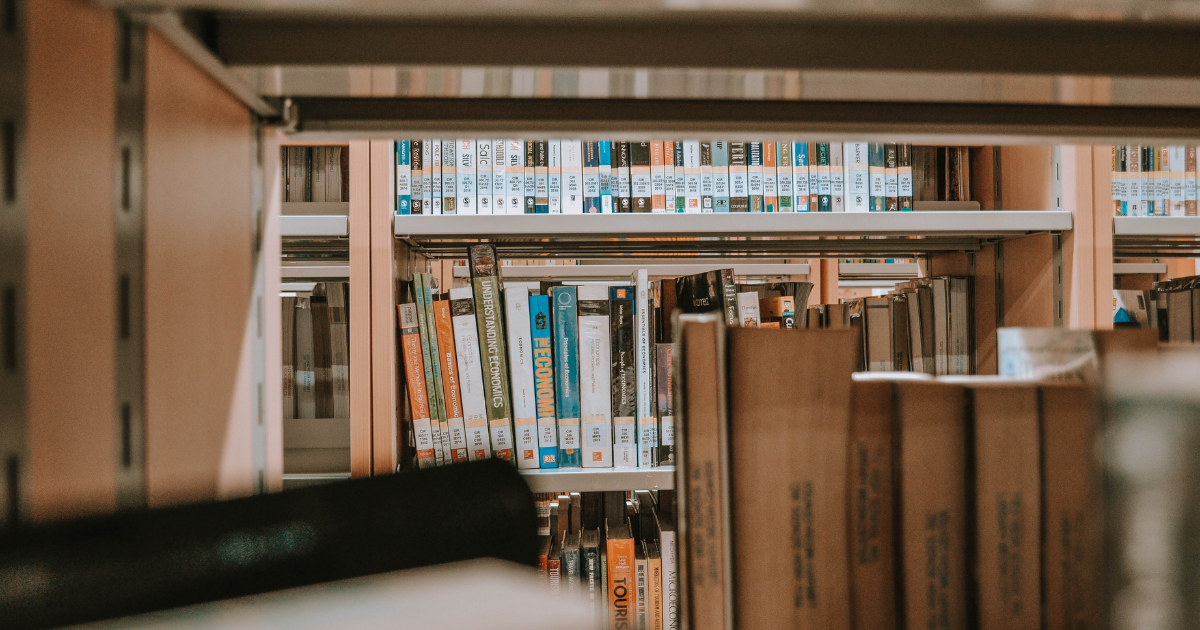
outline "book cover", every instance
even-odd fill
[[[664,192],[664,212],[676,213],[675,184],[674,162],[675,158],[675,142],[671,141],[663,141],[663,170]]]
[[[406,389],[411,411],[418,465],[421,469],[437,466],[432,430],[422,353],[418,318],[415,303],[397,305],[400,326],[402,358],[404,363]]]
[[[555,375],[553,349],[553,338],[549,297],[545,295],[530,295],[529,306],[533,352],[534,378],[540,464],[541,468],[558,468],[558,435],[554,379]]]
[[[461,395],[468,452],[468,458],[473,461],[492,457],[491,439],[488,429],[487,406],[484,389],[484,382],[473,292],[469,287],[450,289],[451,320],[455,336],[455,346],[461,390]]]
[[[752,292],[737,293],[736,298],[739,325],[748,328],[758,328],[761,321],[761,313],[759,303],[759,294],[756,292]]]
[[[648,609],[649,582],[648,577],[648,562],[645,550],[644,541],[635,536],[633,543],[634,549],[634,612],[635,628],[647,628],[649,620]]]
[[[582,467],[580,423],[578,319],[576,286],[557,286],[550,289],[550,301],[554,309],[553,313],[554,353],[556,407],[558,415],[559,467]]]
[[[465,420],[461,397],[461,389],[457,358],[455,348],[453,325],[449,300],[444,299],[433,302],[432,306],[438,344],[441,378],[447,423],[447,430],[450,458],[453,463],[469,461]]]
[[[506,315],[510,384],[518,468],[540,468],[540,454],[534,376],[534,351],[531,334],[529,291],[525,286],[515,285],[504,288]]]
[[[346,418],[350,417],[348,339],[346,297],[348,284],[341,282],[325,282],[330,328],[331,358],[331,371],[330,375],[332,388],[333,418]],[[291,348],[287,348],[287,355],[291,354]],[[292,314],[288,312],[285,317],[290,318]]]
[[[614,197],[613,142],[602,140],[597,143],[599,166],[600,206],[600,213],[614,213]]]
[[[897,157],[898,203],[900,211],[912,211],[914,207],[914,193],[912,159],[912,144],[898,144],[897,149]]]
[[[664,607],[662,585],[662,562],[658,542],[654,540],[645,541],[647,564],[647,627],[656,630],[661,630],[664,626]]]
[[[778,202],[778,212],[794,212],[793,153],[793,143],[789,141],[778,142],[778,162],[776,171]]]
[[[581,543],[581,532],[567,532],[564,538],[562,560],[562,566],[566,584],[565,592],[568,596],[578,597],[582,594]]]
[[[490,139],[477,139],[475,142],[477,150],[475,161],[476,172],[475,176],[476,206],[477,214],[489,215],[494,213],[492,180],[494,155],[493,151],[494,147]]]
[[[822,212],[832,212],[832,182],[831,178],[830,149],[829,143],[817,143],[815,164],[817,177],[817,211]]]
[[[608,468],[613,466],[612,411],[610,385],[610,323],[608,286],[600,285],[584,285],[577,288],[579,369],[579,400],[582,429],[582,465],[586,468]]]
[[[411,213],[411,161],[409,141],[405,140],[395,141],[395,166],[396,170],[395,185],[397,201],[396,210],[397,214],[407,215]]]
[[[507,161],[506,174],[506,199],[506,214],[525,214],[525,157],[526,149],[524,140],[506,140],[505,156]]]
[[[617,184],[614,188],[614,208],[616,212],[624,213],[633,212],[631,172],[631,142],[613,142],[613,148],[615,163],[613,168],[616,172]]]
[[[457,214],[457,167],[458,159],[456,142],[452,140],[442,140],[441,158],[442,214]]]
[[[1195,145],[1187,145],[1185,152],[1184,197],[1184,212],[1185,216],[1197,216],[1197,157]]]
[[[295,353],[295,343],[296,297],[283,297],[281,309],[281,324],[282,338],[281,342],[282,360],[282,408],[284,421],[296,418],[295,373],[296,366]]]
[[[655,348],[656,354],[655,366],[656,370],[656,380],[657,409],[659,416],[659,431],[660,435],[659,452],[659,465],[675,465],[675,436],[673,376],[673,344],[667,343],[658,343]]]
[[[442,411],[439,407],[439,400],[441,396],[441,386],[440,379],[435,379],[435,371],[437,354],[435,330],[430,326],[432,321],[425,298],[427,290],[428,274],[416,273],[413,277],[413,287],[422,352],[422,362],[425,372],[425,378],[435,454],[438,466],[450,463],[446,447],[448,441],[443,434],[441,415]],[[440,368],[436,371],[440,374]]]
[[[847,492],[850,544],[851,607],[855,626],[865,628],[897,628],[894,536],[895,518],[893,494],[892,423],[892,382],[879,380],[856,380],[851,383],[851,402],[848,488]]]
[[[730,212],[749,212],[749,207],[746,144],[745,142],[730,142],[729,147],[729,180]]]
[[[685,212],[692,213],[701,213],[700,142],[698,141],[684,141],[683,146],[684,152],[685,196]]]
[[[430,175],[430,184],[429,184],[431,208],[434,215],[439,215],[443,213],[443,205],[442,198],[443,194],[442,165],[442,141],[439,139],[433,139],[429,141],[429,150],[426,155],[432,156],[432,163],[433,169]]]
[[[657,466],[658,446],[658,427],[653,389],[654,384],[652,346],[653,325],[653,306],[647,269],[638,269],[632,279],[636,292],[634,299],[636,335],[636,368],[637,388],[636,392],[637,438],[638,447],[637,466],[642,467]]]
[[[584,529],[581,536],[581,561],[583,577],[583,590],[586,596],[593,618],[597,624],[602,623],[603,613],[600,607],[603,599],[600,591],[606,587],[600,582],[599,547],[601,543],[600,532],[596,529]]]
[[[582,145],[582,177],[583,213],[600,213],[602,209],[601,200],[599,152],[599,143],[595,141],[584,141]]]
[[[663,616],[660,630],[678,630],[681,626],[682,611],[680,604],[679,561],[675,525],[671,519],[660,514],[659,527],[659,543],[662,572],[661,584]]]
[[[537,174],[536,159],[538,142],[530,140],[525,142],[523,178],[524,202],[523,201],[524,214],[535,214],[537,209]]]
[[[747,181],[748,209],[752,212],[764,212],[763,155],[763,142],[747,142],[746,146],[747,160]]]
[[[583,143],[580,139],[560,140],[562,159],[563,179],[562,202],[562,212],[569,214],[580,214],[584,212],[585,197],[584,182],[584,154]]]
[[[673,204],[674,212],[678,213],[687,212],[688,185],[685,150],[686,145],[684,141],[674,141],[674,189],[675,199],[668,204]]]
[[[549,139],[547,143],[547,188],[548,212],[552,214],[561,214],[563,209],[562,194],[563,194],[562,141],[558,139]]]
[[[639,213],[651,212],[652,194],[650,164],[650,142],[629,142],[629,163],[631,187],[631,196],[632,212]]]
[[[808,142],[794,142],[793,147],[793,204],[796,212],[810,212],[810,171],[808,149]]]
[[[897,145],[893,143],[887,143],[883,145],[884,149],[884,211],[894,212],[899,210],[898,158],[897,151]]]
[[[611,407],[613,419],[613,456],[616,467],[633,467],[637,465],[637,441],[636,430],[637,408],[637,367],[636,360],[637,344],[635,290],[634,286],[615,286],[609,288],[610,295],[611,387]]]
[[[500,292],[501,286],[498,270],[499,263],[494,246],[489,244],[471,245],[468,253],[477,314],[481,360],[484,367],[484,378],[487,406],[487,414],[493,450],[496,457],[515,463],[511,420],[508,375],[504,367],[508,365],[504,333],[504,323]]]
[[[845,165],[843,159],[843,143],[829,143],[830,163],[831,195],[831,212],[845,212],[846,208],[845,197]]]
[[[424,157],[422,141],[418,139],[409,140],[410,152],[410,213],[416,215],[424,214],[423,195]]]
[[[456,196],[457,214],[466,214],[471,215],[478,214],[476,179],[476,162],[477,154],[476,141],[472,139],[460,139],[456,140],[457,147]]]
[[[534,152],[534,214],[549,214],[549,141],[532,141]]]
[[[886,210],[885,202],[886,198],[886,178],[884,162],[884,145],[879,143],[870,143],[868,147],[869,193],[869,211],[876,212]]]
[[[608,627],[612,630],[631,630],[637,627],[635,623],[636,600],[634,542],[628,524],[606,521],[607,577],[609,607],[608,614]]]
[[[664,162],[665,154],[663,141],[650,141],[650,179],[651,201],[650,206],[652,212],[666,212],[666,195],[665,166]]]
[[[490,213],[500,215],[509,213],[508,206],[507,168],[508,170],[507,148],[508,142],[503,139],[492,139],[492,171],[491,182],[492,188],[491,196],[492,209]]]
[[[763,212],[780,212],[779,205],[777,171],[778,165],[777,146],[776,142],[763,142],[762,147]]]
[[[730,143],[724,142],[702,143],[700,145],[700,212],[730,212]]]

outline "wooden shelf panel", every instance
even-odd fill
[[[282,237],[319,238],[336,238],[347,237],[349,233],[348,217],[343,215],[306,215],[302,216],[280,216],[280,232]]]
[[[528,469],[520,471],[534,492],[552,492],[556,491],[579,492],[637,490],[668,490],[674,488],[675,469],[672,465],[652,468],[610,468],[596,469],[574,468],[546,469]]]

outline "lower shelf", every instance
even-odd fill
[[[675,466],[662,466],[653,468],[615,468],[593,469],[574,468],[566,469],[529,469],[521,471],[533,492],[554,492],[558,491],[573,492],[616,491],[635,490],[667,490],[674,489]]]

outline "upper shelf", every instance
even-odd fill
[[[348,236],[348,217],[343,215],[285,215],[280,217],[280,232],[282,237],[305,238],[336,238]]]
[[[465,247],[472,242],[492,241],[506,255],[533,257],[642,256],[648,257],[681,254],[703,257],[720,253],[757,257],[776,257],[789,255],[826,256],[857,254],[903,255],[945,251],[976,251],[985,241],[1034,233],[1064,231],[1072,228],[1072,214],[1058,211],[939,212],[853,213],[771,213],[512,215],[397,216],[394,225],[396,236],[429,256],[462,258]]]
[[[674,488],[674,465],[649,468],[568,468],[520,470],[533,492],[580,492],[646,490],[666,490]]]
[[[1200,254],[1200,216],[1160,216],[1138,217],[1116,216],[1114,220],[1114,254],[1119,257],[1166,256],[1190,257]]]

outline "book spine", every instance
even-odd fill
[[[652,557],[647,560],[648,569],[647,578],[647,587],[648,599],[646,608],[648,617],[646,627],[655,630],[662,630],[664,622],[664,615],[662,583],[662,563],[660,558]],[[653,546],[655,542],[649,542]]]
[[[466,214],[471,215],[478,214],[475,161],[477,156],[476,141],[472,139],[458,139],[457,143],[456,184],[457,214]]]
[[[1158,162],[1157,161],[1158,176],[1158,186],[1157,190],[1158,210],[1157,214],[1163,216],[1171,215],[1170,151],[1171,147],[1166,145],[1162,145],[1157,148]]]
[[[735,282],[732,269],[722,269],[713,273],[718,273],[722,296],[722,311],[725,318],[725,324],[730,327],[735,327],[739,326],[737,306],[737,286]]]
[[[884,144],[870,143],[868,148],[869,172],[869,212],[885,211],[886,187],[886,177],[884,163]]]
[[[455,140],[442,140],[442,214],[457,214],[457,192],[458,188],[456,179],[457,173],[457,147]]]
[[[843,143],[830,143],[831,202],[831,211],[836,212],[845,212],[846,208],[845,197],[845,165],[843,159]]]
[[[887,142],[884,146],[884,183],[885,211],[893,212],[899,210],[899,196],[898,165],[897,144]]]
[[[395,149],[396,179],[395,183],[397,202],[397,214],[407,215],[411,213],[411,166],[409,150],[409,141],[405,140],[395,141]]]
[[[729,212],[729,157],[728,142],[716,141],[709,144],[713,175],[713,212]]]
[[[730,142],[729,147],[729,180],[730,212],[749,212],[749,207],[746,146],[746,142]]]
[[[648,561],[642,549],[642,540],[634,539],[635,549],[634,577],[635,591],[635,628],[647,628],[649,619],[647,603],[649,598],[648,585]]]
[[[281,346],[282,356],[282,398],[283,420],[290,420],[296,418],[295,381],[295,315],[297,298],[293,297],[282,297],[281,314],[282,342]]]
[[[582,465],[586,468],[608,468],[613,466],[612,413],[610,394],[610,359],[609,304],[606,286],[586,285],[577,290],[579,362],[579,379],[580,413],[582,425]]]
[[[679,630],[681,626],[682,612],[680,604],[679,564],[676,531],[672,528],[660,528],[660,541],[662,569],[662,576],[661,587],[663,603],[663,623],[660,630]]]
[[[899,144],[897,148],[898,179],[898,202],[900,211],[910,211],[914,210],[912,162],[912,144]]]
[[[583,157],[582,177],[583,213],[600,213],[602,209],[599,166],[599,143],[595,141],[586,141],[582,143]]]
[[[569,597],[575,598],[579,597],[581,589],[581,551],[576,543],[570,547],[564,547],[562,562],[567,586],[565,591]]]
[[[778,200],[778,212],[794,212],[793,153],[793,143],[789,141],[778,142],[777,188]]]
[[[504,289],[512,407],[518,468],[531,469],[540,467],[540,457],[530,320],[528,287],[512,286]]]
[[[653,332],[651,328],[652,306],[650,298],[648,273],[646,269],[638,269],[633,279],[636,292],[634,303],[636,311],[636,361],[637,377],[636,408],[638,427],[637,441],[638,445],[637,467],[652,467],[658,465],[658,422],[654,413],[653,388],[653,357],[651,353],[651,339]]]
[[[817,143],[818,202],[818,212],[832,212],[832,185],[831,172],[830,149],[829,143]]]
[[[701,141],[699,158],[700,170],[701,213],[716,212],[715,199],[718,173],[714,166],[712,148],[712,143]]]
[[[500,293],[501,285],[497,268],[499,262],[493,245],[472,245],[469,249],[469,259],[477,313],[477,322],[486,390],[487,414],[493,450],[496,457],[515,463],[510,408],[509,382],[506,368],[508,364],[504,336],[504,324]]]
[[[313,180],[312,174],[313,170],[312,165],[313,151],[313,147],[304,147],[299,149],[303,152],[304,161],[303,165],[304,185],[304,196],[303,201],[308,202],[313,202],[312,188]]]
[[[635,289],[631,287],[612,287],[610,291],[611,305],[611,405],[613,416],[613,452],[615,465],[619,467],[633,467],[637,465],[636,440],[636,416],[637,412],[636,391],[637,368],[636,359]]]
[[[563,170],[562,212],[569,214],[582,214],[584,210],[584,204],[585,196],[583,171],[584,167],[583,144],[580,139],[561,140],[561,147]]]
[[[414,274],[413,285],[421,344],[424,373],[436,462],[438,466],[450,463],[445,448],[446,441],[443,436],[438,404],[440,383],[435,377],[436,342],[433,332],[429,326],[431,320],[428,313],[425,298],[428,278],[427,274]]]
[[[406,387],[413,421],[415,446],[417,453],[418,467],[427,468],[437,465],[426,388],[425,370],[423,364],[421,344],[416,308],[415,304],[405,304],[397,306],[400,324],[402,356],[404,363]]]
[[[1111,175],[1110,194],[1113,204],[1114,216],[1119,216],[1124,214],[1124,210],[1122,202],[1124,195],[1124,172],[1123,174],[1124,166],[1123,155],[1124,149],[1122,145],[1112,145],[1111,152]]]
[[[636,608],[635,579],[635,563],[633,545],[634,541],[630,538],[616,539],[609,538],[607,542],[607,559],[609,614],[609,629],[614,630],[631,630],[636,628],[634,614]]]
[[[1184,181],[1184,194],[1185,216],[1197,216],[1197,150],[1196,145],[1187,145],[1185,149],[1186,154],[1186,158]]]
[[[1174,145],[1169,147],[1169,178],[1170,216],[1185,216],[1184,184],[1185,170],[1185,147],[1181,145]]]
[[[810,202],[810,171],[808,151],[808,142],[794,142],[793,147],[793,204],[796,212],[807,212],[811,211]]]
[[[868,144],[863,142],[844,143],[847,178],[847,212],[869,212]]]
[[[577,295],[575,287],[559,286],[552,288],[550,298],[554,309],[553,325],[555,340],[555,401],[558,415],[559,467],[578,467],[582,466],[580,425],[579,368]]]
[[[524,182],[523,187],[524,193],[523,210],[524,214],[535,214],[537,209],[537,170],[536,161],[538,150],[538,143],[528,139],[525,143],[524,162]]]
[[[853,381],[851,387],[849,446],[848,505],[850,544],[850,568],[852,607],[856,626],[866,628],[896,628],[896,610],[894,536],[895,529],[893,487],[892,383],[884,381]]]
[[[331,378],[333,390],[334,418],[349,418],[349,375],[347,313],[345,306],[346,289],[348,285],[342,282],[326,282],[326,289],[330,324],[331,354]]]
[[[601,139],[597,144],[597,152],[599,165],[600,213],[614,213],[613,156],[613,142]]]
[[[454,462],[453,451],[445,393],[444,378],[442,372],[442,353],[440,347],[432,296],[431,279],[430,274],[422,274],[422,291],[419,295],[423,304],[427,330],[429,334],[431,365],[433,376],[430,382],[435,406],[431,408],[435,414],[438,430],[437,434],[440,439],[443,462],[447,464]]]
[[[443,194],[442,165],[442,144],[440,139],[431,139],[429,142],[429,149],[426,154],[432,157],[432,171],[430,174],[430,182],[429,186],[432,214],[439,215],[443,213],[443,205],[442,198]]]
[[[763,212],[780,212],[779,203],[777,171],[778,167],[777,144],[773,142],[763,142],[763,172],[762,176],[763,186]]]
[[[551,313],[548,295],[531,295],[529,301],[533,354],[534,380],[540,461],[540,468],[558,468],[558,436],[555,391],[555,374],[553,350],[553,334],[551,328]]]
[[[410,174],[410,183],[411,187],[410,198],[410,214],[418,215],[427,214],[423,199],[424,172],[426,156],[423,151],[422,141],[418,139],[409,140],[411,165]]]
[[[561,214],[563,210],[562,196],[563,192],[563,169],[561,145],[562,141],[558,139],[547,140],[547,190],[548,212],[554,214]]]
[[[820,210],[820,182],[821,180],[819,167],[820,159],[819,143],[808,143],[809,167],[809,211],[816,212]]]
[[[450,305],[449,300],[440,300],[433,303],[434,318],[438,343],[441,376],[447,421],[451,461],[455,463],[469,461],[464,415],[461,397],[461,390]]]
[[[666,190],[664,157],[665,153],[663,141],[651,141],[650,146],[650,162],[651,212],[666,212]]]
[[[639,213],[646,213],[651,211],[652,205],[652,192],[650,158],[650,142],[630,142],[629,147],[630,173],[632,190],[631,194],[632,212]]]
[[[475,182],[477,214],[487,215],[495,213],[492,195],[492,179],[494,154],[493,153],[494,146],[491,139],[477,139],[475,142],[477,150],[475,161],[476,173]]]
[[[549,141],[536,141],[533,143],[534,151],[534,214],[549,214]]]
[[[303,419],[313,419],[317,418],[315,389],[316,385],[316,369],[314,357],[313,320],[310,298],[300,297],[296,300],[295,321],[295,338],[296,342],[295,359],[296,365],[295,370],[296,404],[297,417]]]
[[[664,192],[664,211],[670,213],[676,212],[675,173],[674,174],[675,154],[675,142],[671,141],[663,141],[663,170]]]
[[[500,215],[509,213],[507,206],[508,197],[507,192],[507,141],[502,139],[492,139],[492,174],[491,178],[492,192],[492,214]]]
[[[763,154],[763,142],[748,142],[747,147],[747,179],[748,211],[753,212],[764,212]]]
[[[681,141],[674,141],[674,185],[675,197],[673,202],[674,212],[679,213],[687,212],[688,202],[688,183],[685,154],[685,142]]]
[[[469,460],[474,461],[492,457],[491,441],[489,435],[480,349],[474,302],[471,288],[451,289],[451,316],[455,337],[456,356],[459,370],[465,429]]]
[[[655,362],[656,378],[657,409],[659,416],[659,465],[675,465],[675,433],[673,383],[673,344],[667,343],[658,343],[655,349],[657,357]]]
[[[700,141],[684,141],[685,203],[685,213],[701,213]]]
[[[628,213],[633,211],[633,203],[631,197],[632,184],[631,177],[630,147],[631,143],[627,142],[614,142],[614,149],[615,167],[617,179],[617,185],[614,190],[614,203],[616,212]]]
[[[524,141],[509,139],[506,143],[505,157],[507,162],[506,171],[506,214],[525,214],[525,156],[526,150]]]

